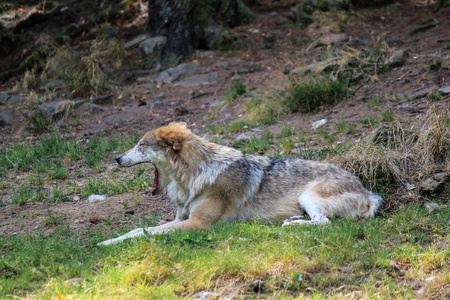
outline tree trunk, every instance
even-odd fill
[[[180,57],[184,57],[192,52],[192,47],[190,39],[190,26],[188,18],[188,9],[182,0],[149,0],[149,6],[148,13],[149,17],[148,24],[148,32],[154,36],[162,35],[167,36],[167,41],[162,50],[161,58],[164,60]]]

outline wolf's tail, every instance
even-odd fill
[[[382,197],[372,192],[370,192],[369,201],[369,208],[367,212],[365,214],[366,217],[374,217],[378,209],[382,207],[384,203],[384,201]]]

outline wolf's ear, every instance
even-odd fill
[[[170,131],[162,130],[159,133],[159,139],[166,145],[172,148],[173,150],[178,151],[182,149],[182,145],[183,141],[182,136],[178,134],[174,131]]]

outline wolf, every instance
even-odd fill
[[[159,226],[136,229],[122,236],[101,242],[97,245],[107,245],[147,234],[158,234],[178,230],[193,230],[209,227],[218,222],[247,221],[258,219],[262,222],[275,222],[284,221],[283,226],[297,224],[319,224],[328,223],[331,216],[341,216],[353,218],[374,217],[384,200],[378,195],[366,189],[358,178],[336,165],[301,159],[274,158],[245,154],[236,149],[210,142],[194,134],[185,123],[170,123],[169,125],[150,131],[131,149],[115,158],[120,166],[129,167],[143,163],[153,163],[155,172],[152,194],[160,194],[167,186],[167,196],[177,207],[175,220]],[[305,213],[309,216],[310,220],[302,219]]]

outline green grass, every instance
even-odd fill
[[[134,135],[129,135],[124,138],[108,138],[102,135],[98,136],[92,136],[88,143],[83,143],[83,140],[63,137],[56,131],[38,141],[33,143],[18,145],[13,148],[8,149],[0,154],[0,166],[10,169],[17,169],[23,171],[27,171],[32,169],[39,173],[47,171],[51,173],[50,177],[57,179],[62,179],[68,177],[64,168],[62,163],[62,159],[70,164],[80,160],[84,166],[94,167],[106,158],[111,155],[113,151],[122,152],[130,148],[139,138]]]
[[[246,119],[238,119],[240,120],[232,121],[229,125],[223,124],[217,125],[213,125],[209,126],[208,131],[213,133],[226,134],[233,133],[241,131],[247,131],[255,127],[259,127],[265,125],[271,125],[276,123],[276,120],[263,120],[257,121]]]
[[[248,93],[247,88],[243,81],[238,77],[239,78],[234,79],[230,88],[230,91],[224,94],[224,102],[229,103],[243,95],[245,95]]]
[[[318,110],[335,104],[342,101],[348,94],[348,87],[347,83],[339,81],[334,81],[325,77],[317,79],[310,78],[308,79],[303,78],[292,83],[286,88],[284,98],[281,103],[289,112],[309,112]]]
[[[327,225],[295,226],[281,228],[280,224],[266,224],[262,226],[258,222],[225,224],[219,224],[210,229],[191,232],[177,232],[145,238],[128,240],[122,244],[98,248],[94,244],[106,238],[94,228],[81,235],[74,233],[64,226],[49,235],[31,234],[0,238],[0,298],[16,296],[41,299],[60,298],[123,298],[170,299],[191,297],[199,291],[213,291],[224,295],[251,298],[260,297],[250,287],[255,280],[266,281],[261,295],[273,299],[289,299],[293,297],[318,299],[334,297],[355,293],[361,298],[416,298],[417,287],[427,286],[426,295],[444,299],[450,283],[450,259],[448,223],[450,210],[442,209],[431,215],[423,208],[405,207],[383,217],[360,220],[334,219]],[[424,280],[432,276],[436,278],[429,283]]]
[[[249,154],[260,154],[266,152],[274,142],[273,141],[273,135],[268,131],[266,131],[262,136],[260,139],[256,138],[252,138],[249,140],[245,142],[239,141],[234,141],[233,146],[234,147],[239,149],[243,152]]]

